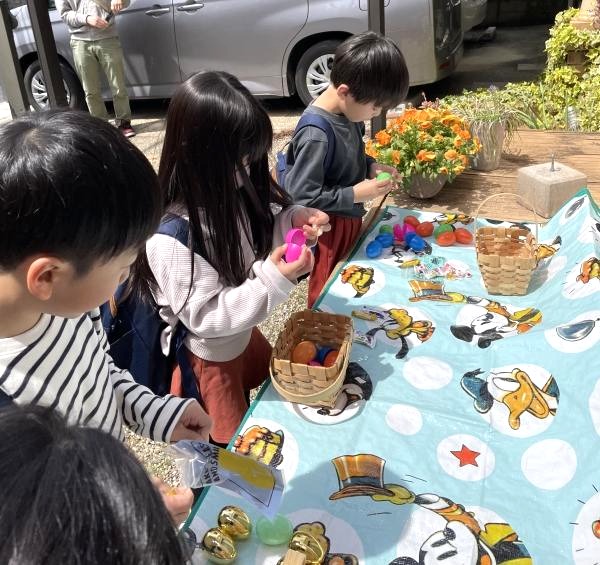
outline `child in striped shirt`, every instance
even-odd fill
[[[148,160],[111,125],[81,112],[52,112],[29,115],[0,127],[0,392],[11,404],[48,406],[64,415],[69,423],[94,427],[123,439],[122,423],[148,438],[167,442],[182,439],[207,439],[212,420],[195,400],[158,396],[135,382],[129,373],[116,367],[108,353],[108,344],[99,319],[98,306],[108,300],[125,277],[148,237],[157,229],[162,210],[158,180]]]

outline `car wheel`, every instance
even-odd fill
[[[298,62],[295,74],[295,83],[297,92],[302,101],[307,105],[314,99],[320,95],[329,85],[330,74],[336,49],[341,42],[337,40],[327,40],[316,44],[307,49]]]
[[[24,76],[25,86],[31,106],[36,110],[43,110],[48,108],[48,95],[40,63],[37,59],[27,67]],[[63,62],[59,62],[67,99],[69,106],[74,109],[80,109],[84,107],[85,97],[81,86],[78,77],[70,67]]]

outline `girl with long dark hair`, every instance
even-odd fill
[[[211,439],[220,445],[229,442],[248,407],[247,400],[249,390],[260,385],[268,374],[271,346],[255,326],[266,319],[276,306],[287,299],[298,278],[311,271],[313,259],[310,249],[306,246],[297,260],[285,263],[284,236],[292,228],[302,228],[309,244],[314,244],[320,231],[329,229],[328,216],[319,210],[291,205],[291,200],[270,176],[268,162],[273,133],[269,117],[260,104],[234,76],[224,72],[207,71],[196,74],[181,85],[170,102],[159,174],[166,212],[188,219],[190,227],[190,239],[188,248],[169,236],[157,234],[146,245],[148,263],[154,279],[150,289],[168,325],[163,345],[167,348],[175,326],[182,322],[189,331],[185,343],[206,411],[215,419]],[[177,368],[173,377],[172,392],[180,393],[181,379]]]

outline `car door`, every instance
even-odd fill
[[[305,24],[308,13],[308,0],[174,0],[175,35],[179,56],[179,61],[183,79],[202,69],[225,70],[237,76],[255,95],[283,95],[282,61],[288,45]]]
[[[132,0],[131,5],[117,16],[117,23],[125,61],[127,82],[135,97],[169,97],[181,80],[174,34],[174,18],[172,0]]]

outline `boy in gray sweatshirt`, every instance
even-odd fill
[[[57,0],[57,7],[62,19],[68,26],[71,36],[70,42],[73,53],[75,66],[83,87],[89,112],[94,116],[107,120],[109,116],[101,95],[101,70],[106,75],[112,92],[116,123],[119,130],[128,138],[136,135],[131,125],[131,113],[125,81],[123,54],[115,22],[115,15],[130,4],[130,0]]]
[[[331,230],[320,237],[315,252],[315,262],[309,281],[308,306],[312,307],[337,263],[350,251],[358,236],[365,211],[362,203],[387,193],[393,188],[390,180],[376,181],[377,172],[387,170],[397,176],[395,169],[377,163],[365,154],[364,135],[364,121],[380,114],[383,108],[396,106],[406,95],[408,88],[408,73],[404,59],[398,47],[389,39],[372,32],[365,32],[346,39],[336,50],[328,88],[305,110],[305,114],[315,114],[328,121],[335,138],[335,149],[331,163],[325,171],[328,142],[327,134],[317,126],[309,125],[297,130],[288,147],[285,188],[297,204],[320,209],[329,214]]]

